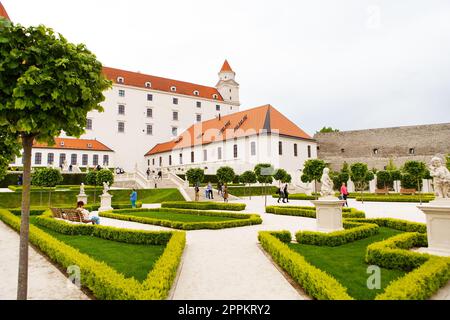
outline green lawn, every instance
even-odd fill
[[[385,228],[380,228],[380,233],[376,236],[337,247],[325,247],[309,245],[289,244],[290,248],[304,256],[307,261],[336,278],[344,287],[348,288],[349,295],[359,300],[372,300],[388,286],[390,282],[405,275],[405,272],[398,270],[381,269],[381,290],[369,290],[367,287],[367,280],[370,275],[366,273],[368,266],[365,262],[365,258],[367,246],[375,242],[378,242],[396,235],[402,232],[396,230]]]
[[[143,282],[147,277],[148,273],[152,270],[155,263],[164,252],[166,246],[160,245],[146,245],[130,244],[112,241],[89,236],[76,236],[64,235],[44,227],[38,226],[41,229],[61,241],[73,247],[99,261],[103,261],[111,267],[128,278],[134,277],[137,280]]]
[[[75,190],[71,191],[55,191],[50,194],[46,191],[42,192],[31,192],[31,206],[62,206],[73,207],[76,205],[76,201],[79,190]],[[138,190],[138,201],[145,203],[158,203],[170,201],[185,201],[178,189],[146,189],[144,190]],[[21,193],[0,193],[0,208],[17,208],[21,206]],[[112,199],[113,203],[130,203],[130,198],[131,190],[111,190],[110,193],[113,197]],[[94,192],[91,190],[85,190],[88,197],[89,204],[93,204],[94,196]],[[96,200],[96,204],[99,204],[101,192],[96,192],[95,196]]]
[[[224,221],[237,220],[238,218],[227,217],[215,216],[199,215],[191,214],[185,214],[169,212],[147,211],[142,212],[135,212],[119,213],[122,215],[134,216],[139,217],[152,218],[165,220],[179,222],[217,222]]]

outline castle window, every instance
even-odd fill
[[[202,107],[202,103],[198,101],[197,103],[196,101],[196,104],[197,108],[201,108]]]
[[[125,105],[119,105],[118,108],[118,114],[121,115],[125,115]]]
[[[173,121],[178,121],[179,119],[179,113],[177,111],[173,111]]]
[[[196,121],[198,122],[202,122],[202,115],[201,114],[197,114],[196,117]]]
[[[88,130],[92,130],[93,124],[93,123],[92,119],[87,119],[86,129]]]
[[[122,77],[118,77],[117,79],[117,83],[122,84],[124,83],[124,78]]]
[[[218,95],[216,94],[214,94],[213,97],[214,100],[217,100],[218,99]]]
[[[176,127],[172,127],[172,134],[173,136],[177,136],[178,134],[178,128]]]
[[[177,90],[178,89],[174,86],[173,85],[170,89],[172,92],[176,92]]]
[[[234,158],[238,158],[238,145],[236,145],[238,144],[234,145]]]
[[[47,156],[47,162],[50,166],[51,165],[54,163],[54,153],[49,153]]]
[[[283,144],[280,140],[279,145],[279,149],[278,147],[279,151],[279,155],[283,155]]]
[[[146,82],[145,85],[146,88],[151,88],[151,86],[152,86],[150,82]]]
[[[124,133],[125,131],[125,123],[123,122],[118,122],[118,132],[120,133]]]
[[[345,149],[341,149],[341,153],[345,153]],[[319,150],[319,149],[318,148],[318,150]]]
[[[146,129],[147,133],[147,135],[153,135],[153,126],[154,125],[148,124]]]
[[[410,148],[409,150],[409,154],[411,155],[415,155],[415,149],[414,148]]]
[[[147,94],[147,101],[153,101],[153,95],[151,94]]]
[[[220,111],[219,112],[221,111],[221,106],[220,105],[216,105],[216,111]]]
[[[256,142],[251,142],[251,154],[252,156],[256,156]]]
[[[39,153],[39,152],[35,154],[35,164],[37,165],[41,165],[42,161],[42,153]]]
[[[174,105],[178,105],[179,101],[179,99],[177,98],[173,98],[173,103]]]
[[[87,154],[83,154],[82,157],[82,164],[83,166],[87,166],[88,164],[88,156]]]
[[[378,155],[379,154],[379,150],[380,149],[377,148],[373,149],[373,153],[374,155]]]
[[[308,158],[312,158],[312,150],[311,146],[308,146]]]
[[[193,92],[195,96],[199,96],[200,94],[200,92],[196,90],[196,91]]]
[[[119,90],[119,97],[125,97],[125,90]]]

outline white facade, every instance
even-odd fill
[[[53,148],[33,148],[32,153],[32,167],[38,168],[41,167],[53,167],[57,168],[64,164],[65,159],[67,167],[71,165],[76,168],[92,168],[98,165],[105,168],[115,168],[115,155],[113,151],[82,150],[57,149]],[[18,157],[10,166],[15,167],[23,167],[22,157]]]
[[[146,157],[148,167],[153,171],[161,170],[165,172],[170,171],[177,174],[182,174],[192,168],[201,168],[205,170],[205,174],[216,174],[217,169],[224,166],[229,166],[233,168],[238,175],[248,170],[253,170],[256,165],[262,163],[269,163],[273,165],[275,169],[282,168],[292,175],[293,181],[300,181],[301,171],[306,160],[317,158],[317,144],[313,141],[277,135],[273,133],[269,135],[262,133],[261,134],[244,137],[233,140],[216,142],[201,146],[195,146],[191,148],[177,149],[170,151],[149,156]],[[237,148],[237,154],[235,154],[235,148]],[[194,157],[192,162],[192,152]]]
[[[81,138],[88,139],[98,139],[115,151],[116,166],[124,169],[128,172],[138,170],[145,171],[147,167],[144,158],[149,147],[173,138],[195,123],[211,119],[239,111],[239,104],[234,100],[229,102],[193,96],[177,94],[176,92],[168,92],[153,90],[149,88],[114,84],[113,88],[105,93],[106,100],[102,104],[104,113],[92,112],[88,114],[88,118],[92,125]]]

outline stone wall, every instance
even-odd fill
[[[407,161],[412,160],[423,161],[428,163],[434,155],[439,155],[442,157],[450,153],[450,123],[440,124],[374,129],[328,133],[321,133],[314,135],[319,147],[318,157],[331,164],[332,170],[339,170],[344,162],[351,164],[357,162],[361,162],[368,163],[369,169],[376,168],[380,170],[384,169],[391,158],[398,168]]]

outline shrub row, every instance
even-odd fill
[[[422,202],[427,203],[435,199],[434,197],[426,196],[418,197],[420,196],[409,196],[405,195],[401,196],[402,195],[398,196],[376,196],[360,197],[356,197],[357,202],[358,201],[375,202],[414,202],[414,203],[422,201]]]
[[[406,195],[399,193],[379,194],[372,193],[368,193],[366,192],[361,194],[361,193],[353,192],[355,193],[350,193],[347,198],[354,199],[358,197],[405,197],[412,196],[410,195]],[[424,197],[428,197],[433,198],[435,197],[434,193],[422,193],[421,195]],[[336,193],[336,196],[339,196],[340,194],[341,193]]]
[[[170,228],[184,230],[195,230],[208,229],[212,230],[230,228],[247,226],[252,225],[262,224],[262,220],[260,216],[255,214],[238,214],[226,212],[218,212],[177,209],[168,209],[163,208],[159,209],[148,209],[126,210],[118,210],[100,213],[101,217],[109,218],[113,219],[136,222],[146,224],[156,225]],[[146,212],[169,212],[194,215],[228,217],[233,219],[228,221],[198,222],[184,222],[137,216],[133,216],[133,213],[142,212]]]
[[[180,262],[181,257],[185,244],[185,234],[180,232],[173,232],[164,252],[144,282],[140,283],[133,278],[126,278],[104,263],[100,262],[64,243],[59,241],[34,225],[30,225],[29,241],[47,255],[51,260],[60,265],[64,269],[72,265],[77,265],[81,271],[81,279],[82,285],[90,289],[96,298],[103,300],[161,300],[167,298],[171,286]],[[5,210],[0,210],[0,219],[18,232],[20,229],[20,219]],[[118,233],[121,231],[110,231],[113,233]],[[137,233],[144,231],[135,231]]]
[[[408,232],[412,232],[427,233],[427,226],[426,224],[414,222],[403,220],[391,218],[373,218],[371,219],[347,219],[348,222],[369,223],[373,223],[378,225],[381,227],[385,227],[401,231]]]
[[[316,218],[316,207],[286,206],[266,206],[266,212],[274,214],[281,215],[297,216],[311,218]],[[352,208],[343,208],[343,218],[365,218],[365,212]]]
[[[276,192],[278,188],[273,186],[266,186],[268,187],[260,186],[245,187],[241,186],[243,187],[228,187],[228,190],[231,195],[238,197],[253,196],[272,195]]]
[[[238,211],[242,211],[246,209],[246,204],[240,203],[230,203],[208,202],[165,202],[161,204],[161,208],[175,208],[186,209],[209,210],[221,210]]]
[[[312,265],[300,254],[291,250],[287,245],[280,240],[281,237],[286,242],[290,242],[291,236],[288,231],[278,232],[273,233],[264,231],[259,233],[259,241],[264,249],[280,267],[284,269],[310,296],[320,300],[354,300],[348,294],[346,289],[335,279],[326,273],[317,268]]]
[[[30,211],[30,215],[33,216],[38,216],[42,214],[50,208],[46,207],[31,207]],[[132,208],[131,204],[125,203],[113,203],[112,206],[115,209],[130,209]],[[20,216],[22,211],[21,208],[13,208],[9,209],[6,209],[15,215]],[[100,207],[100,205],[86,205],[85,208],[86,209],[90,211],[97,211]],[[142,208],[142,202],[137,202],[136,204],[138,208]],[[56,208],[62,208],[66,209],[68,207],[60,206],[53,206]]]
[[[296,234],[297,243],[304,244],[322,246],[328,246],[333,247],[342,245],[348,243],[367,238],[374,235],[378,234],[379,230],[379,226],[375,224],[365,223],[361,223],[344,221],[344,226],[345,230],[328,233],[317,232],[309,231],[301,231]]]
[[[394,281],[385,289],[384,293],[378,294],[374,300],[425,300],[431,297],[450,280],[450,259],[438,257],[430,257],[428,261],[415,270],[414,270],[403,277]]]
[[[88,224],[69,223],[65,221],[52,218],[50,211],[46,211],[43,215],[35,218],[35,224],[65,235],[82,235],[91,236],[108,240],[119,242],[135,244],[156,245],[166,245],[172,236],[172,232],[163,231],[155,232],[131,230],[105,226],[96,226]]]
[[[291,194],[290,196],[289,194],[289,199],[292,200],[315,200],[317,199],[316,196],[312,195],[300,194]],[[275,194],[273,194],[273,198],[279,198],[279,195]]]

